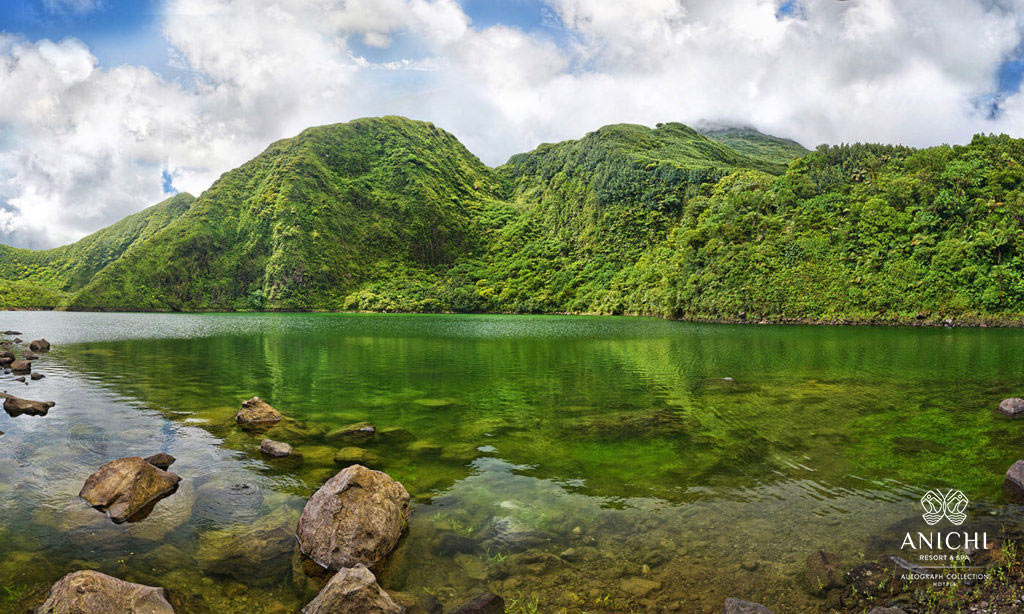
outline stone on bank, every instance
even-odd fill
[[[46,600],[36,612],[38,614],[104,614],[123,613],[146,614],[174,614],[174,610],[168,600],[165,589],[127,582],[95,571],[85,570],[68,574],[51,587]]]

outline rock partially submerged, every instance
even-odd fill
[[[755,603],[733,598],[726,598],[722,612],[724,614],[772,614],[771,610],[760,604]]]
[[[400,614],[404,611],[378,584],[374,575],[363,564],[358,564],[353,567],[341,569],[327,584],[319,594],[302,610],[302,614]]]
[[[174,614],[174,610],[168,600],[165,589],[127,582],[95,571],[84,570],[71,573],[65,576],[51,587],[46,600],[36,612],[40,614],[111,614],[115,613],[136,614]]]
[[[1013,418],[1024,417],[1024,399],[1020,398],[1007,398],[1000,403],[999,410],[1002,414]]]
[[[47,352],[51,350],[51,345],[45,338],[37,340],[34,340],[29,343],[29,350],[36,352]]]
[[[243,425],[268,425],[278,423],[282,418],[282,414],[265,402],[259,397],[252,397],[242,403],[241,409],[237,413],[235,417],[236,422]]]
[[[47,415],[49,409],[55,406],[55,402],[49,401],[36,401],[19,398],[9,394],[0,393],[0,398],[4,398],[4,410],[13,417],[24,414],[36,416],[43,416]]]
[[[160,453],[147,457],[144,459],[147,463],[166,471],[176,460],[176,458],[167,453]]]
[[[1011,501],[1019,503],[1024,503],[1024,460],[1017,460],[1006,472],[1003,486],[1003,490],[1005,494]]]
[[[402,485],[384,473],[372,470],[360,465],[353,465],[341,471],[325,483],[308,501],[298,523],[297,536],[301,552],[322,567],[335,570],[362,564],[372,568],[384,559],[394,548],[407,525],[410,509],[410,495]]]
[[[87,479],[79,495],[95,508],[105,511],[115,523],[125,522],[144,508],[175,491],[180,479],[177,475],[158,468],[140,457],[127,457],[112,461],[104,465]]]
[[[36,372],[32,372],[30,376],[32,380],[39,380],[44,378],[45,376],[44,374]]]
[[[9,365],[13,373],[18,374],[27,374],[31,372],[31,361],[27,360],[16,360]]]
[[[455,610],[454,614],[504,614],[505,610],[505,604],[502,598],[492,593],[487,593],[477,597],[468,603]]]
[[[268,439],[262,439],[260,447],[260,452],[272,457],[278,458],[291,456],[294,452],[293,447],[289,444]]]
[[[360,447],[349,446],[338,450],[334,456],[334,463],[350,465],[356,464],[369,465],[377,465],[380,461],[380,457],[374,452]]]

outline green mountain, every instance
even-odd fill
[[[1007,321],[1024,312],[1024,263],[1017,246],[1024,220],[1024,142],[1004,136],[978,136],[969,145],[923,149],[860,144],[805,150],[798,144],[744,128],[711,127],[700,133],[681,124],[607,126],[574,141],[542,145],[495,168],[485,166],[448,133],[428,123],[388,116],[311,129],[275,144],[247,164],[227,173],[197,199],[183,194],[71,245],[44,252],[0,248],[0,299],[6,307],[34,306],[94,310],[231,310],[246,309],[623,313],[710,319],[908,320],[953,317]]]

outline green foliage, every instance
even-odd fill
[[[918,315],[1014,317],[1024,311],[1024,165],[1024,142],[1004,136],[977,136],[969,145],[923,149],[863,144],[820,147],[815,151],[747,129],[705,130],[710,139],[681,124],[607,126],[576,141],[542,145],[496,169],[487,168],[451,135],[428,123],[388,116],[311,129],[273,145],[257,158],[226,174],[196,200],[183,194],[71,245],[41,253],[0,247],[0,279],[8,280],[6,304],[16,307],[62,305],[73,309],[206,310],[322,310],[622,313],[701,318],[909,319]]]

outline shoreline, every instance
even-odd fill
[[[54,312],[106,314],[115,313],[182,314],[275,314],[290,313],[418,315],[490,315],[513,316],[547,316],[630,317],[655,318],[669,321],[706,324],[804,326],[896,327],[919,328],[1024,328],[1024,313],[1013,315],[935,315],[923,312],[913,316],[877,316],[865,317],[847,316],[821,317],[799,316],[720,316],[700,315],[666,316],[657,314],[633,312],[623,313],[559,311],[553,312],[454,311],[389,311],[310,309],[278,309],[256,310],[214,309],[182,310],[136,310],[122,309],[100,310],[76,310],[37,308],[5,308],[0,311],[19,312],[46,311]]]

